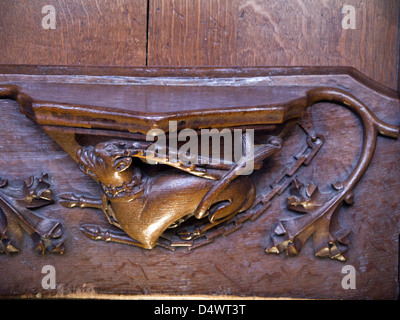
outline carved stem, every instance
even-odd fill
[[[321,199],[324,203],[320,206],[306,210],[308,214],[295,219],[281,220],[278,226],[274,230],[272,234],[274,245],[265,251],[272,253],[279,253],[285,250],[289,254],[297,254],[306,240],[314,233],[314,241],[317,245],[316,250],[316,255],[321,256],[328,256],[335,259],[342,260],[346,259],[342,252],[333,246],[334,240],[329,233],[329,224],[325,222],[331,219],[332,215],[335,211],[343,202],[352,203],[353,190],[366,171],[370,163],[375,150],[378,133],[390,137],[395,138],[399,138],[400,127],[387,124],[378,119],[363,103],[347,92],[333,88],[318,88],[307,91],[307,105],[305,115],[306,116],[312,105],[318,102],[333,102],[346,107],[359,117],[362,123],[363,135],[363,142],[360,156],[356,165],[352,172],[344,181],[333,184],[333,187],[339,192],[326,201]],[[311,126],[308,133],[312,140],[317,138]],[[279,237],[285,234],[283,240]],[[327,245],[331,244],[332,248]]]
[[[197,218],[201,218],[205,216],[207,211],[215,200],[219,195],[229,184],[232,181],[240,175],[239,171],[246,167],[247,162],[252,161],[253,164],[263,160],[281,150],[282,146],[282,140],[277,137],[273,137],[267,144],[255,151],[254,150],[253,159],[249,159],[248,157],[245,157],[228,171],[223,178],[210,189],[200,203],[196,209],[194,214]]]
[[[337,103],[345,106],[358,116],[361,120],[363,131],[363,143],[360,157],[354,169],[347,179],[342,182],[336,183],[332,185],[340,192],[318,210],[320,214],[315,215],[314,221],[333,210],[344,200],[348,200],[348,197],[352,195],[352,191],[364,174],[370,163],[375,150],[377,137],[378,133],[388,137],[395,138],[399,138],[400,127],[398,126],[387,124],[380,120],[360,101],[349,93],[338,89],[330,88],[320,88],[307,91],[308,107],[318,102],[328,101]]]
[[[398,126],[387,124],[380,120],[359,100],[347,92],[333,88],[317,88],[307,92],[308,106],[310,106],[318,102],[327,101],[335,102],[345,106],[357,115],[361,120],[363,131],[363,142],[361,154],[358,162],[355,168],[348,178],[339,185],[335,184],[335,187],[339,190],[343,188],[351,191],[356,185],[365,172],[369,165],[375,150],[378,131],[382,135],[396,139],[399,137],[400,127]]]
[[[15,209],[13,205],[11,204],[12,202],[9,197],[4,194],[0,191],[0,207],[4,206],[8,208],[16,217],[18,217],[21,226],[27,234],[28,233],[31,237],[33,233],[34,234],[35,230],[33,226],[34,224],[38,224],[39,221],[35,221],[32,223],[33,222],[27,220],[28,217],[21,215],[19,211]],[[32,215],[34,219],[38,217],[36,216]]]

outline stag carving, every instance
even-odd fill
[[[187,240],[200,236],[207,230],[214,227],[251,207],[255,199],[256,191],[250,175],[240,175],[234,176],[234,170],[229,174],[235,179],[230,179],[213,197],[208,210],[204,212],[196,210],[209,191],[220,184],[222,180],[209,179],[186,173],[179,170],[171,170],[152,176],[145,173],[140,167],[133,164],[133,157],[142,154],[134,143],[113,140],[100,143],[95,146],[84,147],[78,150],[77,155],[79,162],[79,169],[100,183],[103,193],[102,198],[95,199],[70,193],[61,195],[61,204],[67,207],[91,207],[102,209],[109,223],[122,230],[127,234],[117,232],[94,225],[82,225],[82,230],[90,239],[121,242],[149,249],[156,246],[160,237],[166,229],[175,227],[190,218],[207,219],[207,223],[203,226],[192,231],[180,232],[181,237]],[[264,158],[276,152],[282,147],[280,138],[274,137],[269,139],[262,154]]]

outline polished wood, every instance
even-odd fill
[[[341,28],[343,2],[304,0],[272,1],[204,0],[64,1],[23,0],[19,1],[0,1],[0,153],[0,249],[0,297],[102,297],[109,298],[190,297],[213,298],[238,296],[242,298],[267,297],[346,299],[397,299],[399,292],[399,240],[400,141],[376,134],[376,122],[362,112],[365,105],[380,121],[399,126],[399,2],[395,0],[346,1],[356,9],[356,30]],[[91,177],[89,167],[79,166],[94,149],[100,155],[104,146],[123,148],[133,141],[138,148],[145,148],[144,132],[156,124],[166,126],[168,117],[177,120],[185,110],[184,122],[177,121],[179,128],[202,124],[197,119],[204,108],[210,109],[206,125],[254,130],[262,151],[271,152],[267,137],[283,136],[282,145],[257,165],[251,178],[257,192],[252,207],[209,229],[208,219],[177,221],[178,227],[166,230],[153,249],[140,249],[109,210],[109,200],[122,191],[133,191],[135,184],[103,185]],[[172,173],[179,175],[184,182],[206,180],[213,196],[231,181],[234,163],[228,162],[215,166],[182,166],[153,156],[164,165],[143,167],[151,182]],[[214,200],[212,196],[199,197],[194,182],[192,192],[173,184],[175,190],[196,203],[199,218]],[[285,115],[273,124],[253,124],[270,118],[257,119],[257,112],[234,115],[236,108],[267,110],[279,106],[272,114]],[[53,5],[56,10],[56,29],[44,30],[41,26],[44,5]],[[56,269],[56,289],[42,288],[43,268],[49,265]],[[344,289],[342,267],[352,265],[356,273],[356,289]],[[168,178],[158,197],[176,208],[175,213],[180,214],[179,200],[168,192]],[[125,158],[115,160],[130,168],[145,166],[136,150],[131,150],[132,164]],[[281,126],[289,107],[295,106],[287,126]],[[390,126],[381,131],[395,137],[398,132]],[[142,196],[157,206],[157,196]],[[330,211],[320,207],[325,203],[337,208]],[[122,112],[127,112],[130,123],[123,121]],[[335,101],[316,102],[316,96]],[[136,177],[129,171],[119,178]],[[317,96],[309,93],[326,87]],[[193,231],[204,230],[201,238]],[[75,118],[73,108],[81,115]]]
[[[399,3],[395,0],[383,1],[376,0],[365,2],[354,0],[346,3],[356,8],[356,30],[345,30],[341,28],[342,7],[340,3],[323,3],[317,0],[297,1],[270,1],[266,2],[246,1],[202,1],[201,5],[195,1],[176,0],[167,2],[156,0],[149,1],[148,31],[147,26],[147,1],[83,1],[59,1],[54,4],[57,15],[56,30],[45,30],[41,28],[42,7],[49,3],[42,1],[4,1],[0,3],[1,27],[0,45],[3,49],[0,53],[0,64],[136,66],[147,65],[155,66],[352,66],[373,79],[391,88],[397,88],[398,38]]]
[[[70,295],[98,296],[104,294],[238,295],[242,296],[324,298],[397,298],[398,287],[393,275],[397,274],[398,230],[399,217],[398,204],[399,183],[398,170],[399,141],[378,137],[374,156],[368,158],[371,162],[367,170],[358,171],[363,123],[370,133],[368,115],[361,123],[346,107],[362,102],[382,120],[394,124],[399,124],[399,98],[395,91],[383,87],[351,69],[306,68],[204,69],[130,69],[127,77],[125,68],[121,77],[117,73],[118,69],[105,70],[109,75],[97,76],[98,68],[72,68],[70,77],[65,67],[58,77],[58,68],[46,67],[46,77],[41,76],[43,68],[19,67],[12,73],[12,67],[4,67],[4,72],[0,77],[2,98],[9,96],[17,101],[1,99],[3,138],[1,165],[2,178],[7,180],[20,179],[46,171],[56,203],[37,209],[41,216],[52,218],[63,225],[63,240],[62,255],[37,255],[30,242],[23,236],[20,254],[0,255],[2,271],[8,275],[2,282],[1,295]],[[282,191],[282,195],[276,194],[262,206],[255,207],[262,212],[256,216],[255,211],[237,215],[234,223],[224,225],[208,234],[209,241],[203,242],[194,250],[179,248],[172,252],[160,246],[151,251],[122,244],[89,240],[85,235],[95,232],[87,226],[100,226],[100,231],[109,229],[109,223],[102,213],[88,207],[70,209],[61,206],[63,194],[78,192],[97,197],[102,189],[89,177],[84,175],[73,160],[57,143],[67,150],[70,146],[67,132],[60,136],[47,136],[36,123],[34,114],[50,101],[59,113],[72,96],[81,97],[85,103],[75,105],[77,109],[93,108],[89,101],[98,97],[93,104],[103,101],[102,94],[116,98],[123,91],[120,87],[113,95],[105,89],[117,83],[129,92],[143,92],[141,86],[153,86],[154,90],[166,91],[158,85],[161,81],[172,91],[176,85],[178,97],[182,86],[207,92],[218,97],[221,84],[241,94],[247,92],[249,101],[260,99],[249,91],[242,91],[242,87],[263,88],[267,94],[272,87],[280,93],[287,92],[277,103],[302,97],[306,92],[310,92],[307,100],[311,105],[318,99],[331,100],[337,92],[346,92],[357,98],[353,101],[343,100],[345,108],[331,103],[316,103],[313,109],[314,130],[326,140],[308,166],[301,166],[292,177],[287,175],[299,161],[292,157],[304,149],[305,134],[298,125],[286,132],[282,149],[264,162],[264,168],[254,173],[256,190],[267,196],[270,190],[276,190],[274,180]],[[316,185],[323,194],[335,193],[330,184],[347,193],[343,207],[330,218],[332,228],[351,231],[337,236],[337,249],[349,248],[346,264],[353,265],[357,271],[357,290],[344,290],[341,285],[343,263],[332,245],[326,260],[318,256],[325,254],[310,238],[299,247],[298,243],[285,254],[279,255],[266,254],[265,249],[272,249],[269,245],[270,235],[283,234],[287,227],[277,229],[276,222],[296,217],[296,197],[304,196],[302,185],[307,186],[308,194],[312,199],[310,203],[315,206]],[[57,289],[53,291],[41,288],[41,268],[49,263],[57,269]],[[106,114],[111,110],[119,112],[125,108],[146,112],[147,108],[139,103],[103,107],[101,114]],[[90,144],[90,140],[82,140],[85,135],[101,135],[96,128],[81,128],[80,143]],[[346,180],[352,170],[364,174],[355,189],[351,186],[356,180]],[[365,148],[373,148],[374,133],[365,135]],[[163,103],[168,111],[174,101],[166,99],[162,101],[149,99],[155,103]],[[341,187],[338,181],[349,182],[354,196]],[[195,99],[189,106],[201,105],[203,95],[194,95]],[[309,90],[321,89],[327,86],[335,90],[314,94]],[[223,103],[219,106],[228,114],[236,108],[227,108]],[[50,133],[48,126],[58,123],[43,123],[43,129]],[[33,101],[32,113],[25,109]],[[67,127],[66,123],[59,123],[60,129]],[[189,107],[180,104],[182,112]],[[112,137],[106,132],[106,141]],[[96,201],[88,199],[96,206]]]
[[[146,38],[147,0],[118,0],[111,2],[103,0],[75,1],[58,0],[50,3],[42,0],[36,1],[23,0],[21,1],[0,1],[0,45],[2,49],[0,53],[0,64],[60,65],[104,65],[108,66],[145,65],[146,61]],[[42,20],[46,14],[42,14],[42,8],[46,5],[54,5],[56,16],[55,29],[42,29]]]
[[[321,2],[317,0],[261,1],[224,0],[196,1],[177,0],[169,1],[155,0],[150,2],[148,57],[148,66],[337,66],[352,66],[373,79],[393,89],[397,88],[396,68],[398,59],[399,17],[400,3],[395,0],[384,1],[376,0],[369,1],[353,0],[345,3],[356,8],[356,29],[343,30],[341,23],[343,17],[342,8],[344,4],[336,1]]]

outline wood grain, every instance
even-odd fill
[[[150,2],[149,23],[148,66],[155,66],[352,66],[373,79],[393,89],[397,89],[398,29],[400,4],[397,0],[373,1],[350,0],[345,3],[356,7],[356,30],[344,30],[341,25],[343,3],[336,1],[302,0],[275,1],[239,0],[215,0],[201,1],[177,0],[169,1],[153,0]]]
[[[398,69],[397,74],[397,82],[398,88],[397,86],[397,91],[400,95],[400,31],[399,31],[398,38],[398,43],[397,48],[398,46],[397,56],[398,60],[397,69]],[[400,16],[400,5],[399,7],[399,11],[398,15]],[[400,30],[400,20],[399,22],[399,30]],[[400,275],[399,277],[399,282],[400,280]]]
[[[399,62],[399,22],[400,2],[395,0],[350,0],[346,2],[310,0],[263,1],[259,0],[149,0],[148,27],[146,31],[147,0],[71,0],[9,0],[0,0],[0,80],[2,84],[19,83],[39,97],[54,94],[78,103],[93,97],[112,107],[113,95],[108,93],[118,86],[122,106],[129,102],[129,95],[123,96],[128,87],[159,83],[192,78],[203,82],[215,79],[210,85],[221,85],[228,77],[263,79],[259,86],[280,86],[284,89],[331,86],[351,92],[367,105],[379,118],[399,125]],[[21,113],[16,101],[0,100],[0,125],[2,129],[0,167],[0,178],[19,180],[48,171],[56,204],[38,209],[39,214],[59,220],[65,228],[65,255],[38,255],[31,247],[31,239],[24,233],[21,253],[14,255],[0,255],[0,296],[25,297],[141,297],[171,295],[176,297],[200,295],[207,297],[223,296],[358,299],[397,299],[399,292],[399,233],[400,213],[399,198],[400,142],[380,137],[371,165],[355,190],[355,204],[343,206],[335,219],[341,227],[351,230],[349,260],[345,263],[356,267],[357,290],[345,290],[341,287],[343,263],[315,257],[312,239],[307,241],[299,256],[291,258],[281,255],[268,255],[264,252],[273,223],[282,218],[292,218],[294,213],[287,210],[285,201],[289,190],[274,200],[269,209],[254,222],[248,221],[240,230],[191,252],[184,249],[171,252],[158,247],[151,251],[120,244],[90,241],[78,229],[83,222],[108,226],[103,213],[88,208],[71,210],[60,206],[58,194],[79,190],[91,195],[99,194],[100,188],[94,181],[80,172],[75,162],[47,135]],[[329,192],[331,183],[346,177],[356,161],[362,137],[359,120],[350,112],[329,103],[324,103],[313,111],[316,129],[326,137],[326,143],[311,164],[298,174],[302,181],[311,181]],[[257,188],[264,191],[283,168],[294,163],[293,156],[305,142],[303,131],[297,127],[288,136],[283,150],[268,161],[266,168],[256,178]],[[57,27],[54,31],[41,29],[41,8],[48,4],[56,6]],[[43,265],[53,265],[57,271],[57,290],[44,290],[41,285]],[[356,30],[343,30],[341,26],[343,4],[353,5],[356,9]],[[343,66],[338,68],[226,68],[229,66]],[[56,83],[53,91],[33,90],[31,84],[36,83],[38,88],[52,81]],[[90,96],[84,91],[62,89],[82,86],[95,88]],[[167,68],[145,68],[147,55],[148,65]],[[193,69],[186,66],[208,66]]]
[[[50,254],[40,255],[31,249],[31,240],[25,234],[21,253],[14,255],[0,255],[0,272],[4,276],[0,284],[0,296],[93,297],[128,295],[205,295],[211,297],[216,295],[239,296],[345,299],[396,299],[398,294],[397,274],[398,270],[399,183],[400,141],[379,137],[376,151],[368,170],[354,191],[355,204],[343,206],[335,219],[342,228],[351,230],[349,260],[345,263],[315,257],[311,238],[296,258],[283,255],[267,255],[264,251],[269,233],[274,222],[280,219],[294,217],[286,208],[286,199],[289,190],[274,200],[268,210],[255,221],[247,221],[241,229],[225,237],[219,237],[212,243],[191,252],[182,248],[173,253],[158,246],[150,251],[121,244],[97,242],[88,239],[78,230],[81,223],[94,223],[107,227],[107,223],[102,212],[87,208],[67,209],[58,203],[60,193],[79,190],[91,195],[99,194],[99,186],[79,170],[77,165],[58,145],[37,126],[20,113],[18,104],[10,100],[0,100],[0,126],[2,130],[0,166],[1,177],[11,180],[21,179],[47,171],[56,200],[55,204],[39,209],[40,214],[60,221],[65,228],[66,250],[63,256]],[[328,102],[314,109],[314,120],[317,131],[325,136],[326,142],[314,161],[299,172],[299,179],[319,185],[324,192],[331,190],[330,184],[348,176],[357,159],[362,138],[359,120],[349,111]],[[352,76],[340,74],[302,75],[295,68],[293,76],[287,69],[278,74],[262,77],[262,69],[245,71],[241,75],[254,74],[259,86],[283,86],[289,90],[295,87],[331,86],[348,90],[366,104],[380,118],[391,123],[399,123],[399,100],[393,89],[389,95],[382,91],[376,92],[373,86],[364,85]],[[293,157],[305,143],[304,132],[298,126],[287,136],[283,150],[267,161],[265,167],[255,179],[259,190],[266,190],[283,168],[296,162]],[[74,73],[83,74],[74,68],[71,76],[66,76],[28,79],[24,76],[7,74],[1,76],[1,83],[19,82],[22,87],[30,88],[34,82],[63,83],[79,80]],[[43,265],[53,265],[57,272],[57,290],[44,290],[41,285]],[[341,285],[344,275],[340,272],[346,263],[356,268],[356,290],[344,290]],[[196,81],[201,81],[202,75],[209,79],[212,70],[193,69]],[[220,73],[238,75],[239,69],[222,69]],[[154,69],[148,72],[153,75],[147,84],[158,82]],[[103,79],[105,84],[93,84],[100,92],[109,79]],[[179,79],[179,70],[175,70],[170,82]],[[165,69],[161,69],[162,81],[168,81]],[[139,69],[136,76],[143,80],[144,69]],[[181,76],[190,74],[190,69],[183,69]],[[225,79],[217,77],[213,85]],[[131,68],[131,77],[136,73]]]
[[[110,2],[103,0],[74,1],[56,0],[51,1],[37,0],[33,1],[23,0],[21,1],[0,1],[0,64],[7,64],[70,65],[101,65],[106,66],[113,65],[117,66],[130,65],[145,65],[146,57],[146,16],[147,0],[119,0]],[[42,29],[42,20],[45,15],[41,12],[44,5],[53,5],[56,11],[56,29]]]

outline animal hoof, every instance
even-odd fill
[[[101,237],[101,230],[99,226],[89,224],[85,224],[80,226],[80,229],[83,234],[89,238],[93,240],[102,240]]]
[[[201,234],[200,230],[197,228],[196,228],[193,230],[185,229],[178,232],[179,237],[183,240],[191,240],[198,236],[202,235]]]
[[[97,240],[110,241],[111,237],[110,233],[108,229],[104,229],[96,225],[88,224],[83,224],[85,225],[81,225],[80,229],[83,234],[89,238],[93,240]]]
[[[58,196],[60,197],[59,203],[64,206],[68,208],[79,207],[80,205],[80,200],[78,196],[77,196],[73,193],[64,193]]]

